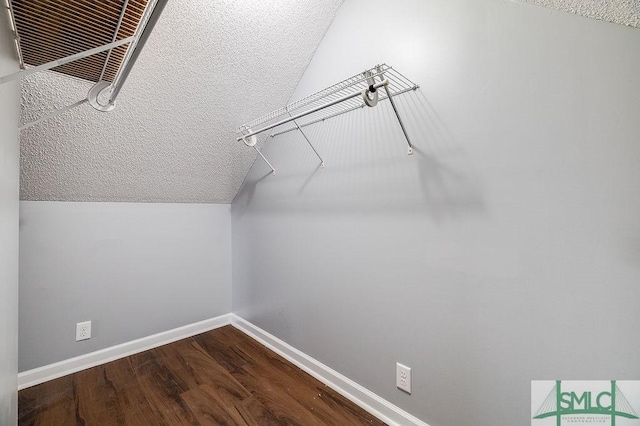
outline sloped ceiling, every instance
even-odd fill
[[[562,11],[569,12],[591,18],[620,24],[635,27],[640,27],[640,0],[523,0],[526,2],[537,5],[548,7]]]
[[[98,112],[85,103],[57,117],[21,131],[21,199],[28,200],[162,202],[231,203],[255,157],[255,151],[234,140],[237,125],[282,106],[287,102],[343,0],[170,0],[118,98],[117,107],[111,112]],[[86,97],[90,83],[51,72],[43,72],[22,80],[22,123],[28,123],[54,109],[70,105]]]

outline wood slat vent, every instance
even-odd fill
[[[36,66],[107,44],[115,40],[121,40],[134,35],[148,5],[148,0],[56,0],[12,0],[11,5],[13,10],[17,32],[20,38],[20,48],[25,65]],[[125,58],[129,44],[114,48],[109,56],[106,51],[51,69],[58,72],[94,82],[99,81],[103,68],[105,68],[102,80],[113,82]],[[119,30],[118,25],[125,4],[126,8]]]

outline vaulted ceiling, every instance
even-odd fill
[[[235,141],[235,129],[239,125],[283,105],[287,102],[343,0],[170,0],[118,98],[117,107],[111,112],[99,112],[85,104],[72,109],[61,115],[21,131],[21,199],[28,200],[164,202],[228,203],[232,201],[255,157],[255,151]],[[51,72],[44,72],[22,79],[22,122],[28,123],[55,109],[71,105],[86,97],[92,83]],[[519,0],[524,2],[640,28],[640,0]]]
[[[165,202],[227,203],[232,201],[255,157],[255,151],[235,141],[235,128],[255,117],[286,104],[343,0],[259,0],[245,1],[223,0],[170,0],[118,98],[116,108],[110,112],[98,112],[85,103],[59,116],[21,131],[21,199],[28,200]],[[53,72],[44,72],[22,79],[22,123],[30,122],[55,109],[71,105],[86,97],[92,83]]]

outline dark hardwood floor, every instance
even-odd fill
[[[290,425],[384,425],[380,421],[276,354],[231,326],[218,329],[19,391],[19,425],[69,426],[77,425]]]

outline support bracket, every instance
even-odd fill
[[[265,162],[271,169],[272,170],[271,175],[275,175],[276,170],[257,147],[257,137],[254,133],[253,135],[247,137],[247,136],[242,137],[243,141],[246,146],[254,148],[256,151]],[[252,134],[251,129],[247,129],[248,132]]]
[[[400,115],[392,95],[387,86],[384,86],[386,93],[391,104],[395,114],[402,129],[404,135],[406,139],[408,146],[408,155],[413,155],[413,146],[410,139]],[[377,67],[380,79],[384,79],[384,74],[380,66]]]
[[[111,95],[113,88],[112,84],[106,81],[100,81],[95,83],[89,91],[87,97],[89,104],[95,109],[99,111],[106,112],[113,110],[115,107],[115,101],[111,100]],[[108,99],[106,104],[100,103],[100,96],[104,96]],[[106,96],[108,92],[109,96]]]
[[[324,168],[325,166],[324,160],[322,158],[310,141],[301,127],[295,119],[292,120],[292,121],[296,127],[298,129],[314,152],[319,159],[321,168]],[[287,114],[291,117],[290,113]]]
[[[21,131],[40,123],[55,117],[69,110],[88,102],[88,99],[83,99],[79,101],[67,106],[53,111],[33,121],[26,123],[18,128]]]

